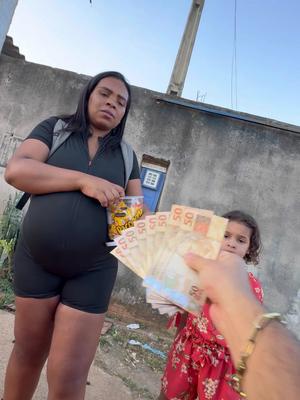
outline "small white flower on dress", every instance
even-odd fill
[[[199,317],[198,319],[197,326],[200,332],[207,333],[207,326],[209,321],[208,320],[206,317]]]
[[[165,392],[166,390],[168,385],[168,381],[166,377],[164,377],[162,381],[162,387]]]
[[[224,337],[222,335],[218,334],[217,333],[216,338],[220,340],[224,340]]]
[[[181,372],[187,374],[188,370],[187,369],[187,365],[186,364],[182,364],[181,368]]]
[[[260,293],[261,289],[257,287],[256,286],[255,291],[256,293]]]
[[[217,347],[216,352],[219,358],[221,357],[223,353],[222,349],[218,348]]]
[[[216,392],[217,386],[218,388],[219,380],[217,379],[215,380],[211,378],[207,378],[201,383],[205,386],[204,391],[205,395],[205,399],[210,400],[212,399]]]
[[[192,365],[191,363],[192,369],[197,370],[199,370],[199,365],[194,361],[192,361]]]
[[[219,363],[219,361],[216,357],[212,356],[211,358],[211,362],[214,367],[216,367]]]
[[[193,379],[190,375],[187,380],[188,380],[188,383],[192,383],[193,381]]]
[[[181,363],[180,362],[180,358],[179,358],[175,356],[172,358],[172,366],[175,370],[177,366],[177,364]]]
[[[178,352],[182,352],[184,348],[184,344],[183,343],[179,341],[176,345],[175,348],[176,351]]]

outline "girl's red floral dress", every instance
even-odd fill
[[[226,342],[223,337],[216,329],[212,323],[209,314],[209,305],[206,303],[199,318],[189,313],[186,325],[177,336],[170,350],[164,375],[162,379],[162,385],[163,391],[167,399],[172,400],[239,400],[240,396],[231,388],[228,382],[231,376],[235,371]],[[253,274],[249,273],[249,282],[257,298],[262,302],[263,292],[260,284]]]

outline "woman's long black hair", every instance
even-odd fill
[[[68,124],[66,130],[74,132],[88,132],[89,127],[88,112],[88,103],[90,96],[94,89],[101,80],[107,77],[112,77],[117,79],[123,82],[128,92],[128,98],[125,113],[123,117],[118,126],[113,129],[110,133],[105,144],[114,147],[119,145],[122,139],[127,118],[131,103],[131,90],[130,86],[123,75],[121,73],[114,71],[107,71],[98,74],[92,78],[90,80],[83,89],[80,96],[78,103],[77,108],[74,114],[61,116],[60,118],[64,119]]]

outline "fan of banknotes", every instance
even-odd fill
[[[215,214],[210,210],[205,210],[177,205],[173,205],[170,212],[160,212],[147,216],[142,220],[135,221],[134,226],[124,230],[121,235],[115,238],[116,247],[111,252],[118,260],[143,279],[143,285],[146,289],[146,301],[161,313],[171,315],[179,310],[185,310],[196,315],[200,314],[202,306],[206,299],[202,291],[199,287],[199,275],[185,264],[183,256],[188,252],[192,252],[209,259],[216,259],[219,253],[228,220]]]

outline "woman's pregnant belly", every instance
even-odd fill
[[[95,200],[85,196],[79,192],[62,192],[33,196],[32,200],[22,226],[22,234],[25,242],[34,260],[45,267],[51,267],[52,272],[55,265],[59,268],[62,264],[65,268],[68,264],[73,269],[85,269],[107,257],[110,250],[104,244],[108,240],[107,231],[106,209]]]

